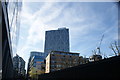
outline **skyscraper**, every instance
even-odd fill
[[[13,73],[13,55],[16,54],[16,47],[18,40],[19,31],[20,23],[20,15],[22,4],[23,3],[18,0],[12,0],[12,3],[11,0],[2,0],[1,2],[0,0],[0,4],[3,4],[1,5],[2,7],[2,78],[3,80],[6,79],[12,80],[14,78]]]
[[[58,28],[58,30],[54,30],[46,31],[45,38],[45,45],[44,52],[46,55],[46,56],[52,51],[60,51],[69,52],[69,29],[63,28]]]

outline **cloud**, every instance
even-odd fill
[[[109,20],[104,17],[106,17],[110,19],[115,19],[110,16],[107,16],[109,12],[111,11],[111,15],[114,10],[113,7],[111,10],[105,10],[109,8],[110,9],[110,7],[104,6],[101,7],[101,5],[97,6],[94,5],[94,3],[71,3],[63,3],[65,2],[58,3],[52,2],[48,3],[48,2],[46,3],[41,4],[43,5],[38,5],[39,9],[37,10],[32,10],[35,8],[33,4],[29,3],[24,3],[23,6],[22,17],[21,26],[21,30],[20,37],[22,38],[20,42],[19,47],[18,54],[20,54],[25,60],[27,62],[29,57],[30,51],[35,50],[40,51],[44,51],[45,32],[45,31],[49,30],[53,30],[64,26],[69,28],[70,32],[70,39],[71,51],[74,52],[79,52],[83,55],[90,55],[92,50],[97,47],[96,46],[96,45],[99,41],[103,33],[107,35],[106,37],[110,37],[109,33],[113,30],[112,23],[109,26],[108,24],[110,20]],[[96,11],[97,7],[99,10]],[[112,37],[115,35],[113,34],[111,36]],[[95,7],[96,7],[96,9],[92,8]],[[113,24],[117,24],[115,23],[113,22]],[[107,41],[109,38],[105,40]],[[106,9],[102,8],[105,7]],[[109,29],[107,28],[110,27]],[[37,8],[37,5],[36,6]],[[102,11],[99,11],[100,10]],[[34,11],[36,12],[33,12]]]
[[[26,32],[20,31],[23,32],[20,36],[21,37],[26,41],[22,43],[24,43],[24,47],[23,45],[19,45],[18,54],[26,60],[24,61],[29,61],[27,60],[29,56],[27,56],[31,53],[29,52],[33,50],[43,51],[44,45],[45,31],[48,30],[56,29],[54,28],[56,27],[52,27],[45,24],[45,22],[49,21],[53,19],[57,16],[59,15],[62,10],[63,7],[60,8],[60,9],[54,8],[55,7],[53,5],[54,3],[46,3],[37,11],[33,14],[30,13],[30,10],[25,4],[24,2],[22,16],[22,22],[20,23],[25,25],[21,25],[21,29],[25,31]],[[46,14],[48,10],[50,10],[51,7],[52,9],[53,7],[55,11],[51,10],[51,11],[52,12],[47,15],[43,15]],[[24,37],[24,33],[27,32],[28,32],[27,35],[27,37]],[[37,44],[41,45],[38,47],[40,48],[33,47],[37,45]],[[27,27],[26,29],[24,28]],[[40,49],[41,48],[43,49]]]
[[[50,21],[60,14],[60,13],[62,9],[63,8],[60,9],[54,8],[55,11],[53,11],[49,14],[44,16],[41,15],[46,13],[44,12],[48,13],[45,11],[50,9],[48,8],[53,4],[49,3],[50,4],[52,4],[48,6],[48,3],[46,4],[42,7],[42,10],[37,11],[33,16],[35,17],[33,19],[34,21],[29,30],[29,33],[28,38],[29,42],[34,42],[31,44],[34,44],[38,42],[40,41],[38,40],[44,40],[45,35],[45,31],[48,30],[54,29],[54,27],[49,26],[45,24],[46,22]]]

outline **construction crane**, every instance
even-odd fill
[[[90,62],[93,61],[97,61],[102,59],[100,48],[102,42],[104,37],[104,36],[103,34],[99,44],[97,48],[97,50],[93,50],[93,52],[92,50],[93,54],[94,55],[90,56],[89,60]],[[98,51],[98,52],[97,53],[97,51]]]
[[[98,52],[97,54],[101,55],[100,47],[104,37],[104,34],[103,34],[99,44],[97,48]]]

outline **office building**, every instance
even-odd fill
[[[47,57],[48,53],[50,53],[52,51],[60,51],[69,52],[69,29],[63,28],[58,28],[58,30],[54,30],[46,31],[45,36],[45,43],[44,52],[46,55]]]
[[[43,57],[42,58],[43,61],[45,58],[45,54],[43,52],[33,51],[30,53],[30,56],[28,61],[27,74],[27,78],[31,77],[30,76],[29,74],[31,66],[31,62],[33,62],[36,57],[35,56]]]
[[[38,75],[45,73],[45,68],[44,57],[42,56],[33,56],[30,62],[30,66],[29,75],[31,78],[32,79],[38,79]]]
[[[25,72],[26,74],[25,69],[25,62],[22,57],[21,57],[17,55],[14,57],[13,58],[13,66],[15,71],[14,76],[15,74],[15,78],[21,77],[25,77]]]
[[[20,0],[12,0],[12,1],[13,2],[9,2],[10,0],[7,0],[7,2],[3,2],[3,1],[4,0],[0,1],[0,3],[2,6],[2,78],[3,80],[8,79],[10,80],[14,78],[13,73],[13,55],[16,54],[16,47],[18,39],[20,23],[20,15],[22,4],[23,3],[18,1]]]
[[[46,69],[45,73],[49,73],[50,72],[59,70],[71,67],[79,65],[79,53],[64,52],[60,51],[51,51],[46,58]]]

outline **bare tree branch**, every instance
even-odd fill
[[[116,56],[117,56],[117,54],[115,50],[113,45],[111,44],[110,43],[110,47],[113,51]]]

